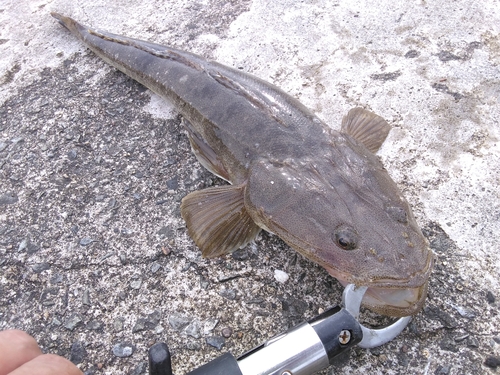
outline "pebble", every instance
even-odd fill
[[[121,332],[123,329],[124,322],[124,318],[120,317],[116,319],[115,319],[113,323],[113,327],[115,332]]]
[[[50,264],[49,264],[45,262],[41,262],[43,263],[38,263],[33,265],[32,268],[32,270],[36,273],[40,273],[46,270],[50,269]]]
[[[248,259],[250,257],[246,248],[242,248],[244,249],[239,249],[233,252],[232,254],[232,258],[239,261],[243,261]]]
[[[202,347],[200,343],[196,341],[190,341],[186,344],[186,348],[189,350],[198,351],[202,349]]]
[[[228,338],[231,337],[233,331],[232,330],[230,327],[226,327],[221,330],[222,335],[224,338]]]
[[[221,336],[211,336],[206,338],[206,343],[211,346],[215,347],[216,349],[221,350],[222,348],[225,344],[225,338]]]
[[[231,300],[235,300],[236,298],[236,291],[233,289],[227,289],[223,288],[219,293],[219,295],[227,299]]]
[[[452,329],[456,327],[458,323],[457,322],[454,318],[444,311],[434,306],[429,306],[424,308],[424,313],[430,318],[434,320],[439,320],[441,323],[445,328]]]
[[[75,160],[77,157],[77,151],[75,149],[71,149],[67,154],[68,159],[71,160]]]
[[[72,344],[70,354],[70,361],[74,364],[76,365],[82,362],[87,355],[86,349],[85,348],[82,342],[78,341],[77,341]]]
[[[115,356],[122,358],[131,356],[134,352],[135,350],[135,346],[129,343],[118,343],[113,346],[112,351]]]
[[[134,278],[136,279],[132,279],[130,283],[130,287],[133,289],[140,289],[140,288],[142,284],[142,279],[140,278]]]
[[[16,194],[13,192],[8,192],[0,196],[0,206],[5,205],[14,204],[18,202],[18,198]]]
[[[160,270],[161,266],[158,262],[153,262],[155,263],[152,263],[150,268],[151,272],[152,273],[154,274]]]
[[[173,313],[168,319],[170,326],[175,330],[180,331],[184,329],[192,320],[192,318],[191,318],[177,313]]]
[[[20,252],[24,250],[28,247],[28,239],[23,239],[19,245],[18,250],[18,252]]]
[[[211,333],[217,325],[219,321],[218,319],[214,318],[209,318],[211,319],[206,320],[204,324],[203,333],[206,335]]]
[[[492,292],[490,291],[488,291],[486,295],[486,300],[487,298],[488,303],[493,304],[495,302],[496,298]]]
[[[139,318],[133,328],[132,331],[134,333],[145,330],[151,330],[155,328],[159,323],[161,318],[161,312],[156,310],[145,318]]]
[[[82,246],[87,246],[93,242],[94,242],[94,240],[90,238],[86,237],[85,237],[83,238],[79,241],[79,244]]]
[[[448,375],[450,372],[450,366],[443,366],[439,365],[436,370],[434,374],[437,375]]]
[[[472,319],[476,317],[476,315],[475,311],[469,308],[461,306],[454,305],[455,310],[463,317],[470,319]]]
[[[103,327],[103,323],[99,321],[93,320],[91,321],[89,321],[86,326],[86,329],[91,330],[99,330]]]
[[[200,324],[198,321],[194,320],[185,328],[185,333],[188,335],[193,337],[194,338],[200,338],[201,336],[200,331],[201,329]]]
[[[130,373],[130,375],[139,375],[145,373],[145,372],[147,368],[147,363],[145,362],[140,362]]]
[[[496,368],[500,366],[500,357],[490,356],[488,357],[487,357],[484,363],[487,367],[493,368],[497,369]]]
[[[73,330],[78,326],[83,323],[83,320],[81,316],[77,313],[70,315],[70,317],[68,317],[64,323],[64,327],[72,331]]]
[[[90,293],[88,289],[87,289],[83,291],[82,302],[85,305],[89,306],[91,305],[90,298]]]
[[[287,282],[289,278],[289,276],[286,272],[276,269],[274,272],[274,277],[276,281],[283,284]]]
[[[171,179],[167,181],[166,180],[166,184],[169,190],[177,190],[178,188],[178,179],[179,178],[175,177]]]

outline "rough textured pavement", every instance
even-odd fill
[[[146,350],[155,342],[167,340],[172,350],[175,374],[181,374],[229,350],[237,355],[340,301],[342,287],[323,270],[295,253],[276,237],[263,232],[255,243],[223,259],[204,260],[188,236],[178,210],[180,201],[189,191],[223,183],[202,168],[191,154],[181,120],[168,104],[98,59],[50,17],[50,11],[59,11],[91,26],[196,52],[269,80],[294,95],[335,129],[350,108],[361,105],[385,117],[394,128],[379,154],[390,173],[409,200],[438,259],[425,308],[401,336],[384,346],[370,350],[357,349],[323,375],[341,371],[347,374],[437,374],[496,373],[500,360],[499,288],[500,176],[500,1],[316,1],[147,1],[12,1],[0,0],[0,329],[21,328],[36,336],[44,350],[70,358],[87,374],[146,374]],[[384,320],[367,312],[366,322],[381,325]],[[275,270],[285,272],[290,278],[277,281]]]

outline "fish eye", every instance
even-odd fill
[[[335,229],[333,237],[335,243],[340,247],[345,250],[353,250],[357,248],[358,242],[358,235],[354,229],[346,225],[341,225]]]

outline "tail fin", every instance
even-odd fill
[[[60,24],[66,28],[72,33],[76,35],[81,36],[83,32],[87,30],[87,28],[71,18],[63,15],[56,12],[51,12],[51,15],[58,20]]]

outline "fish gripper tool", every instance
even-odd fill
[[[331,308],[310,320],[302,323],[283,333],[278,335],[240,356],[236,357],[228,352],[185,375],[308,375],[313,374],[333,364],[336,357],[346,352],[355,345],[365,348],[369,348],[381,345],[393,339],[404,329],[410,320],[410,317],[401,318],[386,328],[378,329],[366,328],[357,321],[362,298],[367,288],[348,284],[345,289],[343,295],[343,307],[337,306]],[[149,348],[149,375],[173,375],[171,365],[171,359],[168,347],[165,343],[158,343]]]

